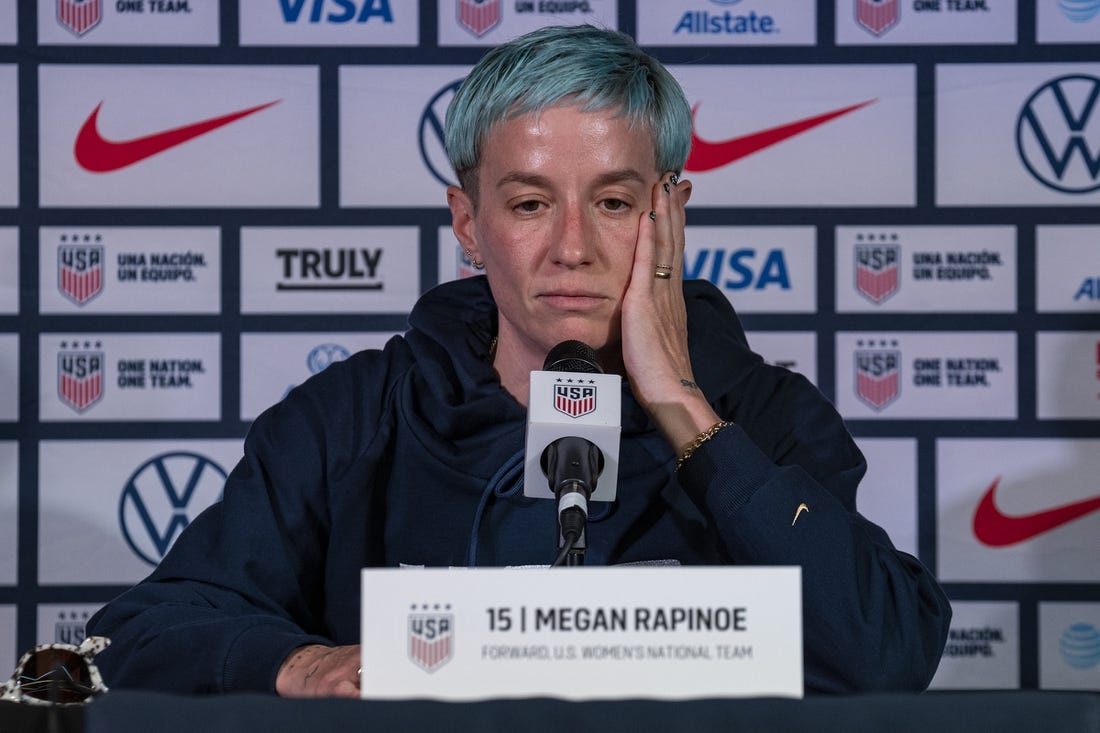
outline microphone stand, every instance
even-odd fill
[[[541,457],[541,466],[558,504],[558,540],[559,554],[551,567],[583,565],[587,539],[588,501],[596,487],[597,480],[604,467],[604,456],[595,444],[581,437],[561,437],[546,447]],[[576,340],[567,340],[556,345],[547,356],[542,371],[590,374],[602,374],[595,351],[588,345]]]
[[[601,470],[602,455],[595,445],[584,439],[568,437],[559,439],[547,447],[545,455],[546,468],[558,505],[558,542],[559,554],[552,566],[583,566],[587,540],[588,500],[592,494],[596,480]]]
[[[553,566],[559,566],[564,559],[566,566],[579,566],[584,564],[587,528],[587,493],[578,483],[578,488],[559,491],[557,496],[559,509],[558,518],[559,554]]]

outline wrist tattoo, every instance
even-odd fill
[[[698,390],[698,385],[694,382],[684,378],[681,378],[680,381],[681,385],[690,389],[694,390]]]

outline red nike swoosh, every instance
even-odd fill
[[[107,140],[99,134],[97,122],[102,101],[93,111],[79,130],[74,147],[75,160],[86,170],[96,173],[103,173],[122,169],[230,123],[276,104],[282,100],[276,100],[261,105],[130,140],[120,141]]]
[[[1026,515],[1006,515],[999,510],[994,501],[994,494],[1001,477],[997,476],[982,497],[975,511],[973,519],[973,530],[978,540],[987,546],[1001,547],[1019,543],[1054,529],[1100,508],[1100,496]]]
[[[684,167],[687,172],[703,172],[724,166],[849,113],[873,103],[878,100],[869,100],[860,103],[815,116],[803,119],[719,142],[710,142],[698,137],[695,130],[694,119],[701,103],[696,104],[692,111],[693,121],[691,150]]]

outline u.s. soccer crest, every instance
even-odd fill
[[[62,342],[58,355],[58,395],[63,402],[79,413],[83,412],[100,400],[103,394],[104,378],[104,353],[97,343],[93,349],[88,343],[82,348],[75,341],[70,348],[66,342]]]
[[[893,295],[899,288],[899,274],[900,246],[888,244],[856,244],[854,252],[856,289],[862,295],[876,304],[881,303]]]
[[[595,385],[571,384],[554,384],[554,405],[555,409],[572,418],[577,418],[594,411],[596,407],[597,390]]]
[[[856,389],[857,397],[863,402],[875,410],[880,410],[897,398],[900,392],[901,364],[901,351],[895,348],[875,348],[873,344],[869,344],[870,348],[863,348],[858,345],[855,354]]]
[[[54,626],[55,630],[54,641],[60,643],[78,645],[86,639],[85,625],[89,617],[87,612],[78,613],[74,610],[66,614],[64,611],[60,612]]]
[[[877,36],[888,30],[897,24],[899,16],[899,0],[856,0],[856,19],[860,26]]]
[[[102,5],[101,0],[56,0],[56,14],[58,23],[77,36],[82,36],[98,24],[102,18]]]
[[[453,614],[447,612],[451,606],[447,605],[443,611],[432,610],[428,611],[411,612],[408,617],[408,656],[413,663],[428,672],[433,672],[451,660],[454,650],[454,623]]]
[[[501,19],[501,10],[502,0],[456,0],[458,20],[463,27],[476,36],[482,36],[498,24]]]
[[[103,269],[104,249],[102,245],[59,245],[57,261],[58,273],[58,288],[63,295],[77,305],[83,305],[98,295],[103,289]]]

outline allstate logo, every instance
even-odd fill
[[[1076,74],[1062,76],[1046,83],[1034,92],[1025,103],[1017,119],[1016,140],[1018,154],[1031,175],[1047,187],[1065,193],[1086,193],[1100,189],[1100,124],[1090,124],[1095,119],[1100,122],[1100,78]]]
[[[1059,641],[1059,650],[1065,662],[1076,669],[1086,669],[1096,666],[1100,661],[1100,633],[1094,625],[1087,623],[1077,623],[1072,625],[1063,632]]]
[[[445,186],[456,185],[446,150],[444,138],[444,124],[446,111],[462,80],[457,80],[438,91],[428,103],[420,119],[418,131],[420,151],[423,162],[433,177]]]
[[[350,357],[350,351],[341,345],[333,343],[326,343],[315,346],[309,353],[306,360],[308,369],[312,374],[316,374],[322,371],[334,362],[341,361]]]
[[[166,453],[154,457],[142,464],[128,479],[123,489],[119,506],[119,520],[124,539],[135,554],[152,567],[158,564],[180,533],[190,522],[192,517],[219,499],[227,476],[225,470],[212,460],[197,453],[179,451]]]
[[[1100,11],[1100,0],[1059,0],[1059,5],[1066,18],[1075,23],[1084,23],[1089,21],[1097,15]]]

